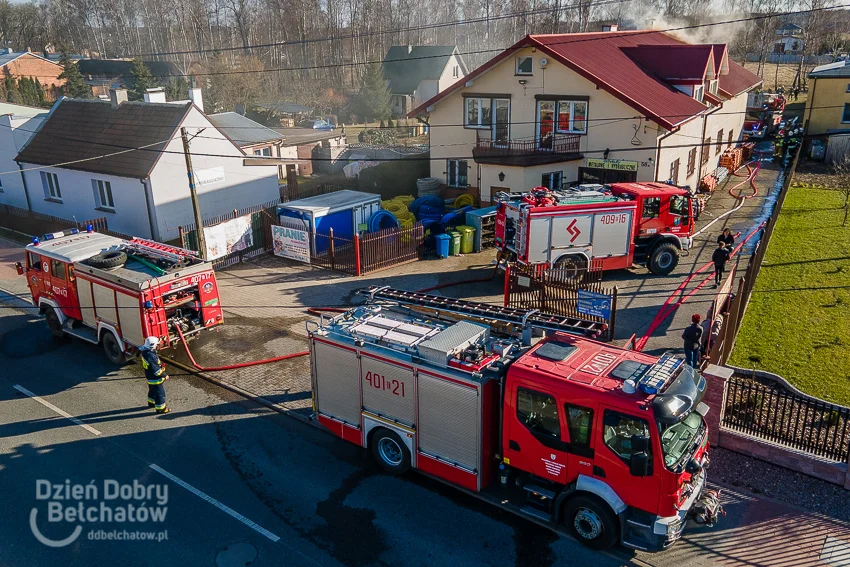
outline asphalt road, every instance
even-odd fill
[[[75,340],[55,341],[40,318],[0,304],[0,487],[4,513],[0,515],[0,566],[62,565],[67,566],[115,565],[322,566],[445,566],[653,565],[660,566],[733,564],[741,533],[750,538],[747,545],[773,545],[776,539],[741,529],[742,519],[764,503],[744,498],[730,500],[729,515],[721,528],[692,530],[683,542],[661,555],[635,554],[621,549],[604,555],[418,474],[397,478],[384,475],[362,450],[301,421],[265,409],[195,377],[174,373],[167,385],[170,415],[157,415],[146,407],[146,386],[138,365],[112,368],[98,348]],[[744,562],[749,565],[769,565],[760,552]],[[150,534],[155,540],[129,540],[135,533]],[[130,494],[115,493],[115,485],[125,485]],[[789,517],[784,508],[770,517]],[[84,522],[72,515],[83,509]],[[131,504],[137,521],[129,521]]]
[[[629,564],[629,554],[600,555],[417,474],[399,479],[382,474],[361,450],[297,420],[261,408],[192,376],[175,375],[167,384],[171,414],[158,416],[146,407],[146,385],[136,364],[114,371],[98,348],[75,341],[57,341],[47,332],[42,319],[4,307],[0,311],[0,483],[4,512],[0,517],[0,565],[246,565],[255,554],[254,565],[331,566],[412,565],[513,565],[594,564],[600,567]],[[117,521],[119,506],[129,512],[129,506],[165,510],[165,521]],[[111,498],[114,484],[153,487],[150,500]],[[89,538],[113,531],[153,533],[160,541],[106,541]],[[66,546],[52,547],[37,540],[30,521],[34,508],[36,531],[47,540],[60,543],[82,525],[80,535]],[[66,515],[80,506],[96,515],[81,522]],[[112,521],[101,512],[103,506],[113,511]]]

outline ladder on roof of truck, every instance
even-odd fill
[[[551,331],[557,331],[591,337],[602,337],[609,328],[606,323],[543,313],[538,310],[528,310],[455,299],[416,292],[403,291],[385,287],[372,287],[361,292],[369,297],[370,301],[381,300],[391,301],[400,304],[431,308],[489,321],[496,321],[518,326],[524,330],[535,328]]]
[[[179,264],[185,260],[190,259],[195,259],[199,256],[197,252],[192,251],[136,237],[127,242],[130,249],[141,252]]]

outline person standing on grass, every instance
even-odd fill
[[[717,241],[719,243],[723,242],[725,246],[731,249],[734,245],[735,237],[729,228],[724,228],[721,234],[718,236]]]
[[[718,238],[718,246],[712,256],[712,262],[714,263],[715,271],[715,287],[719,286],[722,280],[726,264],[729,261],[731,250],[727,248],[725,243]]]
[[[699,367],[701,345],[704,330],[700,323],[702,318],[698,313],[692,316],[692,322],[690,326],[686,327],[682,334],[682,338],[684,342],[684,350],[686,363],[695,369]]]

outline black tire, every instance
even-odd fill
[[[668,242],[657,244],[652,250],[648,264],[648,268],[650,272],[656,275],[668,275],[675,269],[678,264],[679,258],[679,251],[676,246]]]
[[[86,262],[90,266],[101,269],[113,269],[123,266],[127,260],[127,256],[125,252],[118,250],[114,250],[98,254],[88,259]]]
[[[47,307],[45,311],[45,317],[47,325],[52,334],[57,338],[64,338],[65,336],[64,330],[59,318],[53,307]]]
[[[558,258],[554,263],[553,268],[558,271],[555,276],[564,281],[577,281],[583,278],[587,270],[588,265],[585,257],[581,255],[565,255]]]
[[[563,519],[565,524],[575,538],[584,545],[592,549],[599,550],[609,549],[619,542],[619,524],[616,516],[608,504],[596,497],[588,494],[575,496],[565,504]]]
[[[398,434],[387,429],[382,428],[375,431],[372,435],[370,444],[372,455],[383,469],[390,474],[399,475],[407,472],[410,468],[411,459],[410,454],[406,446],[401,439]]]
[[[113,364],[122,365],[127,362],[127,356],[119,342],[112,333],[104,330],[101,342],[106,356]]]

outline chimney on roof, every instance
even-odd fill
[[[408,45],[406,46],[407,48],[408,54],[412,53],[413,46],[412,45]]]
[[[4,49],[6,54],[11,54],[13,53],[13,49],[11,47],[8,47]]]
[[[618,30],[618,24],[603,24],[602,29],[603,32],[617,32]]]
[[[188,96],[191,101],[196,105],[201,112],[204,112],[204,107],[203,100],[202,89],[197,87],[190,87],[188,91]]]
[[[144,101],[150,103],[167,103],[165,91],[163,87],[156,87],[147,89],[144,95]]]
[[[109,90],[110,96],[110,102],[113,109],[117,109],[121,103],[127,102],[128,98],[128,92],[126,88],[113,88]]]

